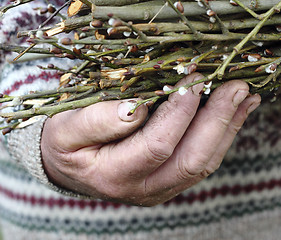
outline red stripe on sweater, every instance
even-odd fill
[[[185,196],[181,195],[179,195],[170,201],[164,204],[169,204],[173,203],[180,204],[184,202],[186,202],[190,204],[192,204],[197,201],[204,202],[208,199],[213,199],[221,195],[222,196],[230,195],[234,196],[238,196],[240,194],[248,194],[252,192],[260,192],[264,190],[270,190],[274,188],[281,188],[281,179],[272,179],[266,182],[260,182],[256,184],[251,183],[244,186],[237,184],[233,186],[229,186],[225,185],[219,188],[213,188],[209,191],[207,191],[203,190],[197,194],[191,192],[191,193]]]
[[[259,192],[265,190],[270,190],[274,188],[281,188],[281,179],[277,180],[273,179],[267,182],[262,182],[255,184],[248,184],[244,186],[239,185],[229,186],[225,185],[219,188],[214,188],[209,191],[204,190],[198,193],[190,193],[186,196],[180,195],[171,200],[164,204],[166,205],[175,204],[180,204],[185,203],[192,204],[197,201],[204,202],[209,199],[213,199],[219,196],[224,196],[228,195],[237,196],[244,193]],[[122,206],[130,207],[125,205],[121,204],[102,201],[81,200],[77,199],[53,198],[48,198],[31,196],[14,192],[0,185],[0,193],[11,199],[22,201],[34,205],[46,206],[50,208],[55,207],[65,207],[67,206],[71,208],[77,207],[81,209],[88,207],[93,210],[98,207],[105,209],[109,207],[118,208]]]
[[[31,195],[33,196],[27,196],[29,195],[17,193],[5,188],[2,186],[0,186],[0,194],[2,194],[11,199],[25,202],[25,203],[33,205],[46,206],[50,208],[57,207],[65,207],[67,206],[71,208],[77,207],[81,209],[88,207],[92,208],[90,209],[96,209],[94,208],[100,207],[104,209],[108,207],[119,208],[122,204],[99,201],[87,200],[72,199],[58,198],[49,197],[51,198],[38,197]]]
[[[47,72],[43,71],[38,75],[34,75],[30,74],[23,80],[15,81],[13,85],[8,89],[4,90],[4,92],[2,92],[6,95],[10,95],[13,92],[17,90],[23,85],[31,84],[35,82],[37,80],[43,80],[46,82],[47,82],[55,78],[55,79],[59,79],[61,77],[55,72]]]

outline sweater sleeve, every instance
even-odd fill
[[[43,116],[40,120],[33,124],[25,128],[13,130],[8,137],[8,149],[12,157],[16,161],[29,171],[32,176],[36,178],[43,184],[55,191],[67,196],[83,198],[89,198],[87,197],[59,187],[50,182],[44,170],[41,157],[41,135],[44,124],[47,117]]]

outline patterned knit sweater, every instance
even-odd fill
[[[40,136],[42,124],[38,123],[26,128],[14,132],[0,141],[0,229],[5,240],[41,239],[48,240],[81,240],[106,239],[115,240],[174,239],[181,240],[185,239],[208,240],[240,240],[245,239],[275,240],[280,239],[281,231],[281,102],[277,101],[273,103],[264,103],[250,116],[233,144],[219,170],[195,186],[164,204],[149,208],[137,207],[97,200],[87,200],[63,195],[46,178],[40,164]],[[27,62],[15,64],[1,64],[0,93],[18,95],[33,90],[52,88],[58,86],[58,75],[54,72],[43,71],[35,67],[39,64],[45,66],[50,61],[59,66],[66,65],[65,60],[47,59],[34,62]],[[0,42],[16,41],[15,34],[19,27],[23,28],[27,25],[34,26],[43,18],[34,12],[31,5],[26,5],[11,14],[7,14],[0,24]],[[9,152],[6,147],[9,139]]]

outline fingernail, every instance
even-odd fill
[[[238,106],[248,95],[249,94],[248,90],[238,90],[234,96],[232,102],[233,100],[233,103],[234,107],[238,107]]]
[[[255,101],[257,102],[254,102],[248,107],[247,112],[248,115],[254,111],[260,104],[260,101]]]
[[[128,100],[130,101],[125,101],[120,103],[118,107],[118,114],[119,118],[123,121],[130,122],[135,120],[135,114],[129,114],[131,110],[133,110],[136,106],[136,101],[134,100]]]

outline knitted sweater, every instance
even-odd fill
[[[4,240],[42,239],[47,240],[95,239],[114,240],[175,239],[218,240],[262,239],[273,240],[280,239],[281,233],[281,139],[281,104],[279,100],[273,103],[264,103],[248,119],[241,130],[219,169],[209,177],[168,202],[154,207],[147,208],[130,206],[97,200],[89,200],[61,194],[59,189],[48,182],[41,165],[40,152],[40,139],[43,122],[39,122],[26,128],[15,131],[0,140],[0,224]],[[58,75],[54,72],[44,71],[34,67],[39,64],[45,66],[50,60],[56,65],[61,66],[66,64],[65,60],[47,59],[33,62],[26,62],[12,65],[8,64],[1,66],[2,70],[0,77],[0,92],[5,94],[18,95],[25,93],[31,90],[54,88],[58,85]],[[36,23],[41,16],[36,15],[29,4],[19,8],[6,16],[0,25],[0,42],[16,41],[14,35],[19,25],[23,27],[27,25],[31,26]]]

